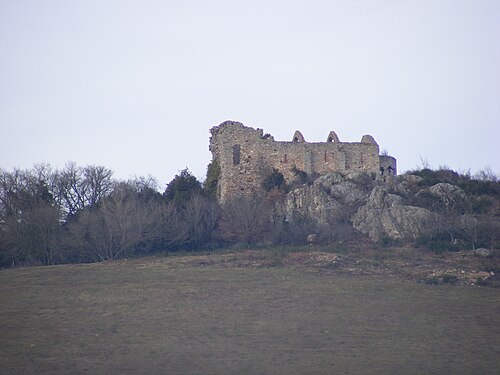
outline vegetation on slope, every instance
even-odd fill
[[[215,160],[209,166],[205,183],[201,183],[186,169],[175,176],[162,193],[157,182],[152,177],[123,181],[113,179],[111,170],[101,166],[81,167],[69,162],[62,170],[54,170],[46,165],[38,165],[30,170],[0,171],[0,267],[27,264],[47,264],[93,262],[184,250],[211,249],[237,245],[306,244],[308,239],[318,243],[369,241],[367,237],[353,229],[349,216],[357,211],[358,205],[344,205],[343,214],[323,224],[311,215],[304,215],[288,221],[282,205],[290,188],[285,186],[281,173],[272,170],[264,182],[266,192],[263,196],[233,199],[221,206],[217,201],[217,183],[221,171]],[[410,193],[402,196],[408,204],[424,207],[440,214],[443,219],[434,232],[418,239],[417,244],[437,252],[477,247],[498,248],[500,233],[500,183],[495,175],[487,171],[474,176],[443,169],[435,171],[425,168],[410,172],[421,179],[413,186],[409,186]],[[443,202],[425,190],[440,183],[450,183],[465,191],[465,199]],[[383,238],[381,244],[387,246],[402,243],[390,238]],[[367,175],[366,184],[372,183],[372,178]]]

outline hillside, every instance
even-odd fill
[[[392,175],[376,175],[357,172],[344,174],[332,173],[316,178],[301,186],[295,188],[286,194],[284,210],[289,221],[297,223],[303,222],[316,223],[318,234],[324,240],[356,236],[352,231],[346,233],[346,229],[350,228],[367,235],[372,241],[391,243],[395,242],[424,246],[433,250],[449,250],[472,249],[479,247],[494,249],[499,246],[500,232],[500,184],[495,178],[480,180],[448,170],[436,170],[423,169],[396,176]]]
[[[370,269],[344,255],[315,251],[290,253],[270,252],[266,250],[207,255],[178,256],[107,262],[85,265],[67,265],[10,269],[0,271],[0,334],[0,364],[3,373],[61,374],[80,373],[134,374],[139,373],[208,374],[261,373],[274,374],[379,373],[416,373],[494,374],[499,366],[500,326],[498,311],[500,300],[496,289],[466,286],[455,287],[421,284],[384,274],[358,273],[356,269]]]
[[[500,183],[495,175],[486,173],[473,176],[444,169],[436,170],[423,169],[396,176],[362,172],[340,173],[334,172],[319,176],[294,169],[295,178],[287,183],[279,171],[273,170],[263,179],[262,194],[238,196],[223,202],[218,199],[220,169],[215,159],[208,167],[206,180],[201,184],[186,168],[173,178],[162,193],[155,179],[139,177],[125,182],[113,179],[111,170],[98,166],[79,167],[70,162],[63,170],[54,170],[45,165],[36,166],[31,170],[0,171],[0,268],[28,265],[95,262],[189,251],[226,249],[234,247],[296,246],[311,244],[337,247],[341,245],[355,249],[360,242],[367,248],[377,249],[389,246],[405,246],[436,253],[484,248],[495,254],[500,247]]]

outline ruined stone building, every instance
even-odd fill
[[[253,129],[238,122],[226,121],[218,126],[212,127],[211,132],[210,149],[220,168],[218,187],[219,200],[224,201],[231,197],[256,194],[262,191],[262,182],[275,168],[282,173],[287,183],[294,181],[297,177],[297,171],[305,172],[309,176],[323,175],[332,172],[348,173],[353,172],[367,172],[379,175],[382,167],[386,173],[396,174],[396,159],[386,155],[379,155],[379,146],[371,135],[364,135],[360,142],[341,142],[334,130],[329,133],[325,142],[306,142],[300,131],[296,131],[291,141],[275,141],[271,135],[263,133],[263,129]]]

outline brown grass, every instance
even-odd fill
[[[238,254],[224,254],[218,261],[206,256],[139,260],[97,264],[23,268],[0,271],[0,374],[65,374],[76,373],[99,374],[367,374],[495,374],[500,366],[500,290],[495,288],[440,286],[420,284],[411,281],[374,275],[354,276],[331,269],[320,273],[316,268],[288,266],[278,267],[259,266],[262,255],[255,255],[256,267],[242,267]]]

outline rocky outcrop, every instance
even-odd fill
[[[340,219],[350,221],[355,229],[367,234],[374,240],[379,240],[384,237],[389,237],[395,239],[415,239],[424,234],[432,231],[438,216],[427,209],[404,204],[402,196],[408,196],[418,189],[418,182],[422,179],[417,176],[397,176],[384,179],[379,177],[375,180],[367,173],[356,172],[347,174],[333,173],[322,176],[317,179],[310,185],[305,185],[288,193],[285,206],[287,219],[291,221],[306,217],[314,218],[318,223],[335,225],[335,221]],[[446,187],[437,187],[432,192],[436,193],[444,189],[448,192],[453,191]]]
[[[479,257],[488,257],[493,255],[493,249],[479,248],[477,249],[473,250],[472,249],[471,254]]]
[[[430,231],[435,221],[435,214],[424,208],[404,205],[400,196],[388,193],[387,188],[379,186],[376,186],[373,190],[364,206],[360,207],[352,220],[354,228],[369,235],[373,240],[379,240],[385,236],[395,239],[415,239]]]
[[[391,187],[391,191],[398,194],[407,196],[412,194],[420,189],[418,185],[423,179],[422,177],[414,175],[399,175],[391,180],[389,180],[387,186]]]
[[[320,223],[329,223],[341,217],[345,217],[352,210],[357,210],[358,207],[366,202],[374,183],[368,174],[356,172],[344,175],[337,173],[333,173],[322,176],[315,180],[312,185],[305,185],[288,193],[286,201],[286,206],[287,218],[292,221],[295,218],[308,216],[313,217]]]
[[[442,206],[446,208],[459,205],[464,205],[467,199],[465,192],[460,188],[454,185],[447,183],[438,183],[426,189],[424,189],[416,193],[417,197],[426,194],[433,196],[440,204]]]

